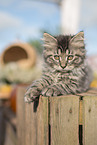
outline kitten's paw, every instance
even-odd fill
[[[61,93],[57,88],[53,87],[46,87],[48,88],[44,88],[41,93],[43,97],[44,96],[51,97],[49,96],[53,97],[51,96],[57,96],[61,95]]]
[[[31,98],[27,95],[24,96],[24,101],[27,103],[33,102]]]
[[[47,97],[53,96],[53,94],[54,90],[50,88],[44,88],[41,93],[43,97],[44,96],[48,96]]]
[[[36,90],[30,89],[32,90],[29,90],[25,93],[24,100],[26,103],[30,103],[35,101],[38,100],[39,96],[39,92]]]
[[[37,97],[34,93],[32,97],[32,94],[27,94],[29,95],[25,94],[24,99],[24,100],[26,103],[30,103],[35,101],[38,100],[38,95]]]

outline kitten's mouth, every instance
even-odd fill
[[[60,67],[58,68],[54,67],[54,71],[59,72],[67,73],[72,71],[74,69],[72,68],[68,67],[70,68],[66,67],[64,69]]]
[[[62,69],[60,70],[55,70],[58,72],[69,73],[73,70],[68,70]]]

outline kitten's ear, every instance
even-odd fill
[[[43,38],[44,43],[44,47],[49,48],[53,47],[57,45],[57,39],[54,38],[54,37],[47,33],[44,33]]]
[[[78,33],[70,40],[71,45],[75,46],[76,47],[83,47],[84,45],[84,32],[83,31]]]

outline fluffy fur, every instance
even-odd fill
[[[85,60],[86,53],[85,49],[84,38],[84,32],[79,32],[79,33],[73,36],[65,36],[61,35],[54,37],[46,33],[44,33],[44,39],[43,37],[44,43],[44,52],[43,50],[44,64],[42,78],[39,80],[34,81],[34,82],[28,89],[25,95],[25,102],[32,102],[36,100],[40,95],[47,96],[47,97],[52,96],[52,97],[57,96],[71,94],[81,93],[87,91],[88,88],[92,79],[91,74],[91,72]]]

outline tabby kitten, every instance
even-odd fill
[[[73,36],[70,35],[66,36],[60,35],[56,37],[54,37],[46,33],[44,33],[44,39],[43,37],[44,43],[44,49],[43,53],[44,61],[44,65],[42,77],[40,80],[34,81],[34,82],[28,89],[25,95],[25,102],[32,102],[39,98],[40,95],[51,97],[49,96],[57,96],[70,94],[74,94],[84,92],[88,89],[91,81],[91,73],[89,68],[85,60],[85,54],[86,54],[84,42],[84,32],[79,32],[79,33]]]

